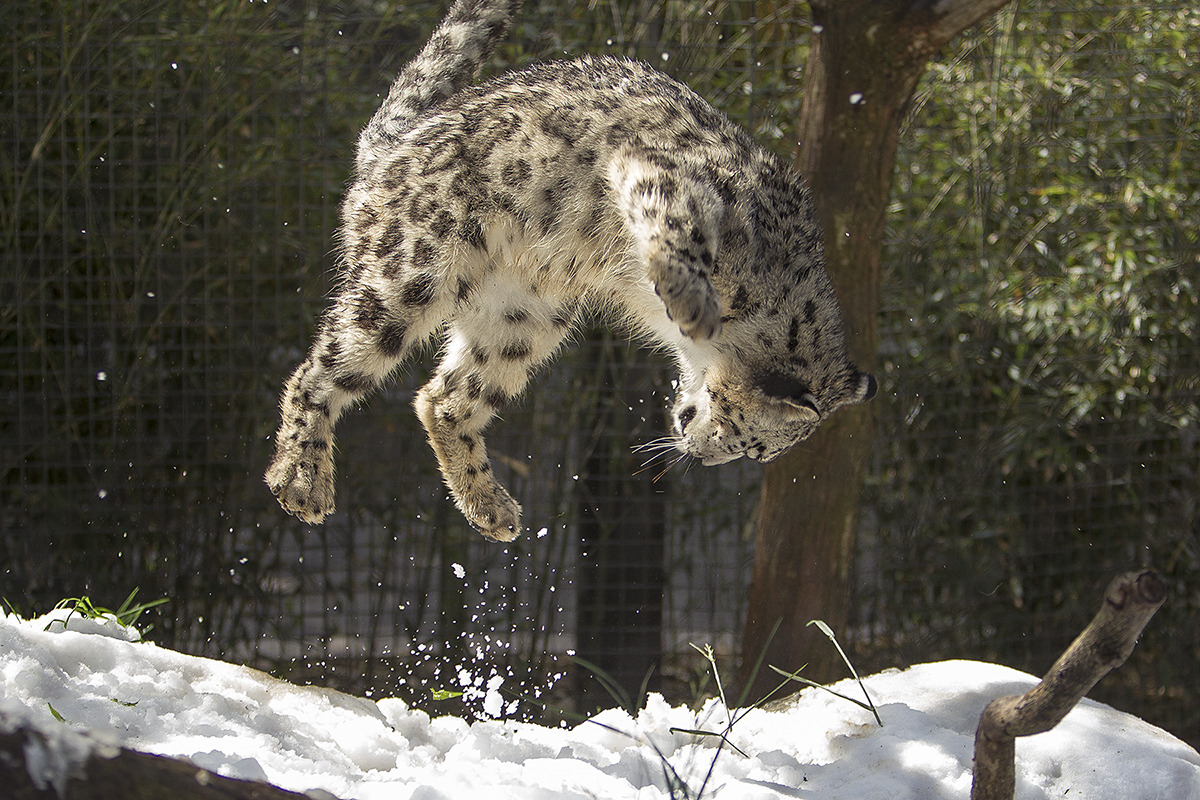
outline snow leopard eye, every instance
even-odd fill
[[[804,410],[818,416],[820,415],[820,409],[817,404],[816,399],[811,393],[806,393],[798,397],[793,397],[779,398],[784,402],[798,409]]]
[[[768,372],[758,382],[759,388],[767,396],[781,401],[799,409],[804,409],[819,415],[820,411],[815,398],[805,383],[796,378],[777,372]]]

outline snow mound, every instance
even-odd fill
[[[974,728],[985,705],[996,696],[1025,692],[1037,679],[1002,666],[966,661],[943,662],[883,673],[864,679],[885,725],[879,728],[869,712],[822,691],[808,690],[775,708],[749,711],[737,724],[729,738],[743,754],[718,746],[718,738],[676,732],[672,728],[722,730],[727,712],[714,701],[698,712],[652,697],[636,717],[611,709],[569,730],[501,720],[469,722],[455,717],[433,718],[394,699],[371,701],[320,688],[295,686],[247,668],[181,654],[119,635],[105,623],[26,621],[0,614],[0,732],[31,724],[62,745],[38,762],[41,785],[61,780],[54,770],[81,759],[80,747],[116,744],[150,753],[187,758],[220,775],[269,781],[283,788],[367,800],[451,800],[482,797],[528,800],[663,799],[684,794],[670,785],[678,776],[692,796],[763,800],[822,798],[960,800],[969,796]],[[1084,700],[1054,731],[1017,741],[1017,798],[1023,800],[1063,797],[1200,800],[1200,754],[1166,732],[1104,705]],[[846,681],[835,688],[856,697],[858,686]]]

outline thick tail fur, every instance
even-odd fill
[[[473,82],[480,68],[503,37],[522,0],[457,0],[417,56],[404,67],[393,84],[388,96],[361,135],[358,144],[357,166],[360,173],[367,168],[420,118],[448,98]]]

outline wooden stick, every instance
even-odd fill
[[[983,712],[976,732],[972,800],[1013,800],[1015,785],[1015,738],[1044,732],[1056,726],[1085,694],[1109,672],[1124,663],[1132,651],[1144,627],[1166,599],[1165,585],[1153,570],[1121,574],[1108,585],[1101,608],[1091,622],[1059,658],[1039,684],[1023,695],[1002,697],[992,701]]]

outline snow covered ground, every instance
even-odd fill
[[[202,767],[226,776],[261,779],[294,791],[323,790],[343,799],[436,800],[488,797],[528,800],[657,799],[673,796],[664,776],[673,770],[688,786],[673,795],[765,800],[780,798],[928,799],[969,797],[973,733],[981,710],[992,697],[1026,691],[1037,679],[1005,667],[966,661],[933,663],[864,679],[885,725],[879,727],[869,712],[819,690],[807,690],[781,711],[752,710],[737,722],[729,739],[742,753],[726,747],[717,753],[718,738],[671,732],[671,728],[722,730],[727,712],[714,702],[698,713],[653,697],[636,718],[614,709],[567,730],[499,719],[470,722],[454,717],[432,718],[393,699],[372,701],[318,688],[294,686],[250,669],[182,654],[134,640],[137,633],[106,623],[58,612],[28,622],[0,612],[0,731],[27,723],[50,733],[66,752],[86,741],[114,742],[131,749],[190,759]],[[1017,798],[1075,798],[1132,800],[1200,800],[1200,754],[1166,732],[1111,708],[1085,699],[1054,731],[1017,741]],[[860,696],[856,683],[835,686],[847,695]],[[87,738],[61,734],[64,729],[89,732]],[[52,759],[43,760],[52,778]]]

